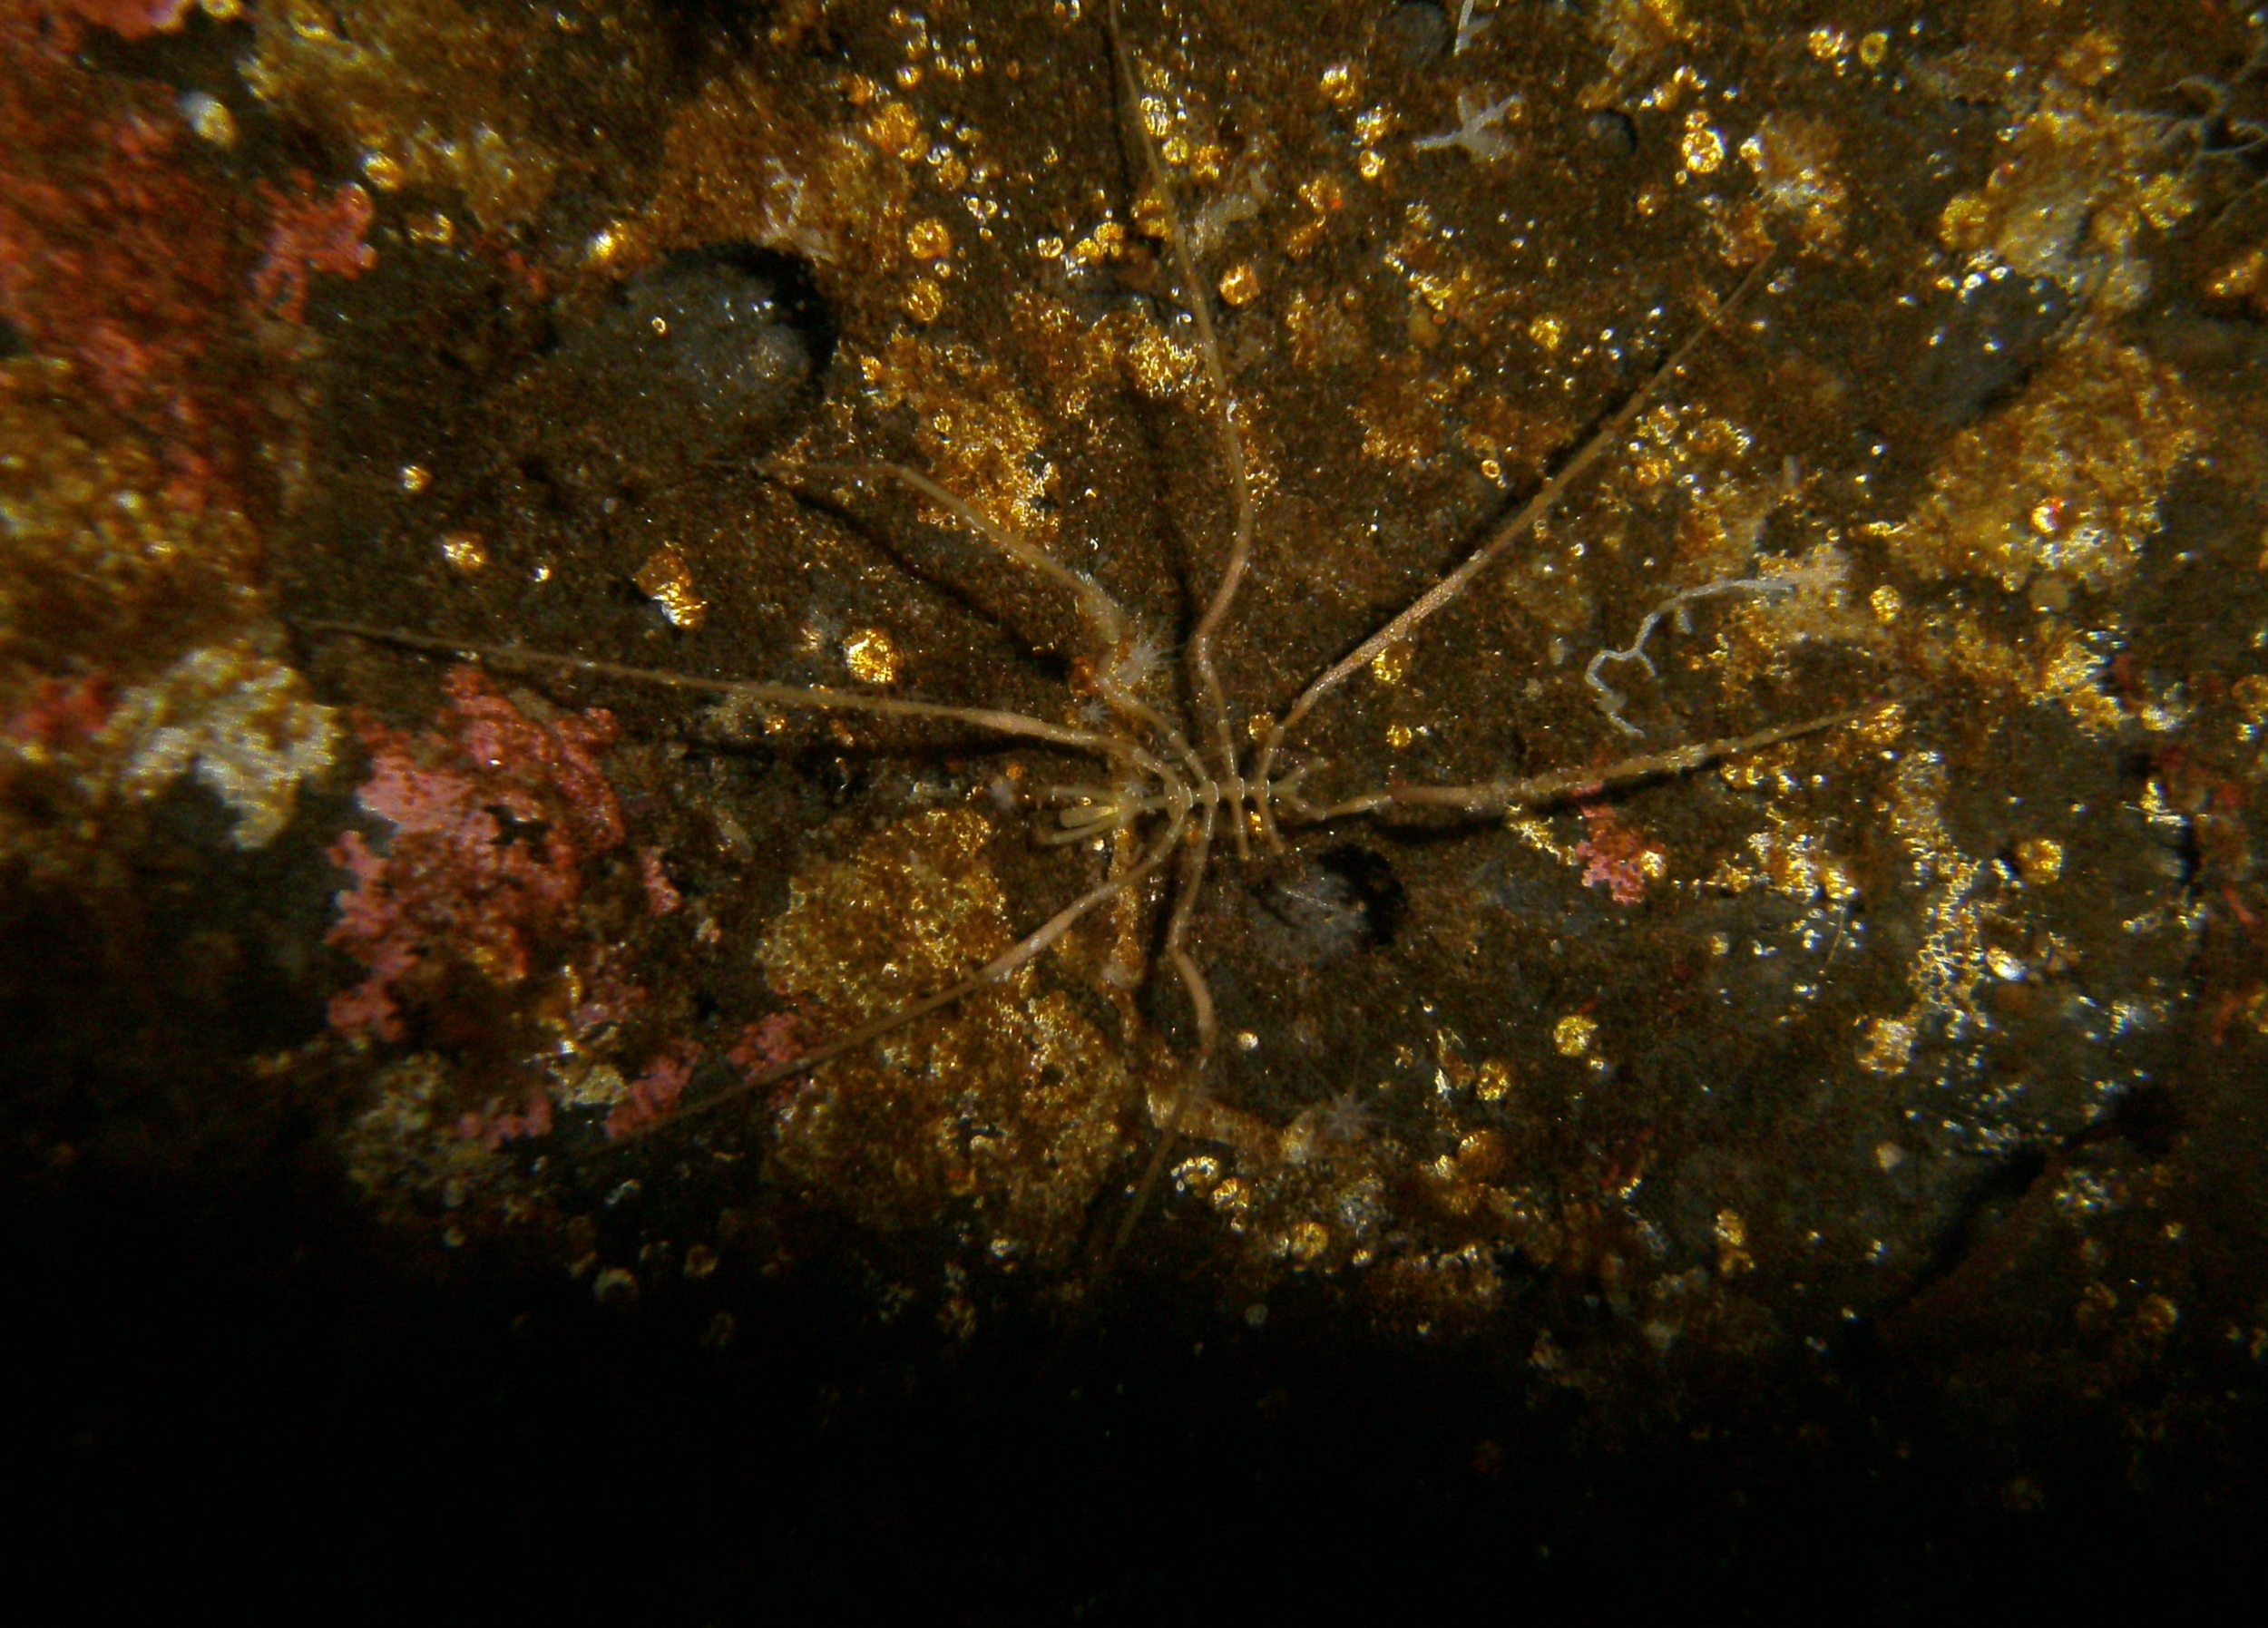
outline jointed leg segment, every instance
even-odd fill
[[[1413,634],[1425,620],[1460,598],[1478,577],[1552,512],[1571,486],[1626,433],[1631,422],[1667,380],[1682,369],[1699,345],[1755,288],[1770,263],[1768,257],[1751,269],[1737,287],[1617,411],[1520,507],[1505,518],[1461,563],[1310,683],[1269,730],[1255,764],[1254,777],[1265,781],[1287,736],[1322,700],[1391,646]]]

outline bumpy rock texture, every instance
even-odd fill
[[[290,1134],[384,1269],[466,1279],[550,1329],[564,1398],[590,1336],[706,1358],[771,1401],[698,1394],[796,1463],[806,1396],[906,1448],[945,1506],[958,1455],[1012,1448],[922,1411],[954,1386],[1068,1421],[1073,1438],[1171,1441],[1119,1513],[1141,1555],[1164,1525],[1200,1549],[1236,1527],[1217,1492],[1249,1469],[1305,1484],[1343,1420],[1389,1472],[1492,1507],[1521,1554],[1647,1547],[1653,1487],[1862,1486],[1980,1512],[1980,1532],[2176,1483],[2204,1533],[2238,1495],[2268,1359],[2260,1076],[2268,1045],[2268,902],[2255,862],[2268,696],[2268,492],[2259,322],[2268,305],[2268,25],[2218,0],[1850,6],[1704,0],[1124,6],[1129,69],[1202,287],[1179,288],[1162,202],[1121,135],[1101,4],[467,6],[443,0],[27,8],[8,23],[0,218],[0,843],[21,964],[6,1009],[41,1068],[9,1144],[51,1197]],[[1251,496],[1252,569],[1215,641],[1228,736],[1246,752],[1307,683],[1451,570],[1641,390],[1598,464],[1452,605],[1367,663],[1286,744],[1315,799],[1553,774],[1832,715],[1843,721],[1758,751],[1478,817],[1353,816],[1243,853],[1219,831],[1186,931],[1217,1010],[1215,1052],[1163,954],[1173,871],[1091,912],[1013,975],[800,1075],[786,1066],[995,958],[1139,853],[1139,843],[1043,844],[1046,785],[1110,782],[1110,764],[947,720],[719,695],[718,681],[832,687],[1102,728],[1127,683],[1211,754],[1216,723],[1180,661]],[[1102,648],[1071,598],[985,541],[988,524],[1094,578],[1142,629],[1139,654]],[[1762,1519],[1698,1489],[1686,1555],[1729,1554]],[[1190,297],[1208,303],[1246,475],[1228,468]],[[1131,1563],[1097,1594],[1129,1617],[1173,1613]],[[340,630],[344,623],[490,648],[486,666]],[[123,967],[167,989],[113,1048]],[[1281,1529],[1313,1554],[1334,1516],[1303,1490]],[[939,1514],[937,1554],[982,1544]]]

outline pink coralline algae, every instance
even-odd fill
[[[613,1106],[604,1125],[609,1139],[620,1140],[649,1130],[669,1116],[682,1095],[699,1054],[699,1047],[680,1041],[666,1045],[637,1079],[631,1083],[626,1097]]]
[[[230,377],[227,327],[241,277],[237,200],[193,162],[193,142],[165,86],[92,73],[74,56],[82,11],[128,23],[150,7],[51,8],[0,2],[0,314],[37,353],[73,358],[98,393],[165,447],[178,495],[194,507],[237,463],[246,414],[240,381]]]
[[[376,213],[369,194],[357,184],[342,183],[326,198],[311,193],[312,179],[302,172],[295,176],[297,196],[262,186],[273,215],[264,256],[253,275],[252,289],[259,303],[290,323],[304,317],[309,275],[317,270],[351,278],[376,264],[376,252],[362,239]]]
[[[330,852],[355,883],[337,896],[340,917],[327,937],[366,970],[363,981],[331,1000],[330,1024],[349,1037],[400,1039],[406,1032],[404,1005],[428,992],[454,969],[470,969],[495,987],[515,987],[534,969],[540,943],[572,928],[588,862],[622,844],[625,830],[621,807],[596,758],[616,736],[614,719],[602,709],[544,719],[527,717],[476,668],[460,666],[445,681],[449,701],[436,729],[415,738],[369,718],[358,725],[373,769],[358,797],[363,808],[394,826],[382,853],[354,830],[344,833]]]
[[[771,1082],[784,1099],[793,1087],[793,1066],[810,1052],[812,1042],[810,1028],[801,1014],[783,1010],[746,1025],[725,1055],[725,1060],[742,1073],[745,1086]]]
[[[81,48],[99,28],[132,41],[180,27],[192,8],[185,0],[0,0],[0,316],[36,354],[72,360],[96,394],[161,448],[171,471],[168,495],[190,509],[216,499],[230,504],[254,446],[264,438],[269,394],[259,388],[259,362],[243,319],[252,305],[295,323],[303,314],[311,272],[358,276],[376,257],[364,239],[375,211],[368,193],[348,182],[322,194],[304,174],[287,191],[262,185],[268,219],[259,222],[258,201],[217,177],[168,84],[92,68]]]
[[[807,1026],[800,1014],[781,1011],[746,1026],[726,1056],[728,1062],[750,1074],[761,1074],[793,1061],[808,1048],[809,1041]]]
[[[1647,882],[1661,872],[1664,851],[1648,842],[1642,833],[1624,823],[1612,804],[1587,804],[1579,807],[1589,828],[1588,835],[1575,846],[1574,856],[1586,864],[1582,879],[1586,886],[1607,886],[1617,903],[1630,904],[1642,901]]]
[[[479,1141],[492,1153],[507,1142],[539,1137],[550,1134],[554,1119],[550,1097],[539,1087],[529,1091],[521,1113],[493,1111],[461,1116],[455,1128],[463,1139]]]

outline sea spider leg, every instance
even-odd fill
[[[1265,811],[1267,786],[1244,778],[1212,650],[1213,638],[1227,619],[1250,562],[1256,502],[1210,307],[1201,289],[1168,174],[1141,113],[1139,86],[1123,31],[1120,0],[1110,0],[1104,17],[1112,57],[1122,132],[1136,150],[1158,206],[1187,307],[1194,320],[1234,510],[1230,548],[1218,580],[1185,646],[1185,666],[1193,697],[1211,725],[1220,775],[1198,777],[1202,804],[1179,862],[1161,950],[1191,1003],[1198,1047],[1163,1116],[1151,1109],[1159,1135],[1088,1289],[1090,1296],[1109,1279],[1145,1211],[1191,1106],[1203,1094],[1203,1078],[1217,1041],[1217,1020],[1210,986],[1187,944],[1197,902],[1209,866],[1214,826],[1225,803],[1237,854],[1246,856],[1246,804]]]
[[[1163,950],[1190,1000],[1198,1033],[1198,1055],[1189,1067],[1179,1071],[1182,1081],[1161,1116],[1153,1098],[1148,1104],[1158,1134],[1123,1213],[1086,1289],[1090,1301],[1110,1279],[1149,1204],[1191,1109],[1203,1095],[1203,1078],[1217,1042],[1217,1020],[1209,985],[1186,942],[1198,890],[1209,863],[1211,828],[1217,804],[1209,799],[1183,853]]]
[[[1189,999],[1198,1033],[1198,1050],[1159,1126],[1161,1135],[1103,1267],[1104,1275],[1139,1218],[1191,1103],[1200,1096],[1218,1031],[1210,984],[1187,945],[1197,903],[1209,864],[1216,817],[1225,814],[1238,857],[1248,857],[1246,804],[1265,822],[1266,784],[1244,777],[1212,649],[1214,639],[1229,616],[1250,564],[1257,504],[1223,352],[1165,164],[1144,117],[1132,53],[1126,44],[1121,0],[1110,0],[1105,18],[1116,84],[1122,136],[1136,154],[1157,207],[1185,307],[1194,322],[1233,512],[1229,549],[1218,579],[1186,643],[1185,662],[1194,698],[1212,728],[1218,777],[1201,782],[1202,807],[1178,868],[1161,951]]]
[[[1317,824],[1395,807],[1442,809],[1477,814],[1495,814],[1540,806],[1612,785],[1686,774],[1720,760],[1744,756],[1787,741],[1856,720],[1870,709],[1859,708],[1739,736],[1691,744],[1661,752],[1634,756],[1596,767],[1562,770],[1524,778],[1463,785],[1403,785],[1364,794],[1318,809],[1295,795],[1278,796],[1288,813],[1304,824]]]
[[[1129,134],[1158,205],[1186,307],[1193,317],[1234,512],[1230,546],[1219,579],[1188,640],[1184,655],[1193,690],[1213,732],[1220,784],[1237,793],[1239,765],[1224,693],[1212,653],[1214,638],[1228,616],[1249,566],[1257,503],[1209,303],[1203,293],[1164,163],[1144,119],[1132,56],[1124,41],[1120,0],[1110,0],[1106,21],[1118,89],[1121,128]],[[1241,858],[1247,853],[1243,809],[1229,810],[1232,839]]]
[[[1078,922],[1099,907],[1139,886],[1160,868],[1179,843],[1187,814],[1178,812],[1139,860],[1087,892],[1005,951],[960,980],[837,1036],[794,1058],[744,1076],[739,1081],[677,1111],[675,1119],[711,1109],[817,1067],[837,1056],[868,1043],[929,1013],[953,1004],[982,989],[1002,982],[1050,949]]]
[[[826,463],[787,465],[767,462],[761,472],[786,483],[793,474],[830,475],[848,480],[882,479],[894,481],[938,505],[1013,561],[1023,564],[1071,594],[1105,657],[1098,670],[1097,685],[1108,705],[1152,729],[1189,772],[1194,783],[1208,780],[1200,759],[1172,720],[1139,698],[1123,674],[1128,654],[1140,637],[1132,619],[1094,578],[1067,567],[1029,541],[998,526],[933,479],[906,466],[887,463],[852,464]]]
[[[425,636],[345,622],[309,620],[298,624],[308,630],[346,635],[434,653],[475,657],[494,666],[575,672],[619,680],[719,694],[731,703],[863,712],[876,716],[945,720],[1123,760],[1158,780],[1167,789],[1158,804],[1168,816],[1164,829],[1135,863],[1122,867],[970,975],[684,1107],[674,1117],[702,1112],[822,1064],[988,986],[998,984],[1049,950],[1087,914],[1144,883],[1179,849],[1187,872],[1192,853],[1201,872],[1207,836],[1185,848],[1181,843],[1194,799],[1172,766],[1121,736],[1066,726],[1009,712],[751,681],[709,678],[613,662]],[[1198,1009],[1203,1054],[1210,1052],[1211,1002],[1200,974],[1169,933],[1170,951]],[[1216,800],[1203,799],[1199,833],[1209,833]]]
[[[1004,979],[1047,950],[1088,913],[1146,882],[1178,848],[1183,853],[1179,903],[1168,938],[1168,955],[1198,1014],[1201,1058],[1211,1052],[1212,1003],[1201,974],[1183,947],[1197,881],[1202,876],[1220,793],[1175,723],[1146,703],[1117,675],[1135,636],[1132,619],[1101,585],[990,521],[927,476],[897,463],[783,465],[767,462],[762,472],[783,482],[791,473],[893,480],[934,502],[1010,560],[1036,572],[1073,597],[1092,636],[1103,646],[1102,692],[1114,709],[1149,727],[1190,774],[1188,781],[1168,763],[1125,735],[1067,726],[1006,711],[758,681],[709,678],[625,664],[419,635],[343,622],[307,622],[308,629],[349,634],[436,653],[471,655],[500,666],[572,671],[621,680],[719,694],[728,706],[769,706],[943,720],[1102,756],[1146,775],[1161,788],[1158,795],[1134,799],[1102,787],[1052,787],[1070,806],[1043,841],[1081,841],[1153,812],[1168,814],[1167,828],[1145,852],[971,975],[701,1100],[679,1114],[702,1111],[810,1068]],[[1194,805],[1201,810],[1197,840],[1184,850],[1181,840]]]
[[[877,478],[897,482],[950,512],[963,525],[1010,559],[1060,586],[1076,600],[1091,633],[1106,649],[1130,637],[1130,617],[1095,579],[1061,563],[1038,546],[996,524],[928,476],[907,466],[887,462],[851,463],[822,462],[790,463],[768,460],[758,465],[759,472],[786,484],[797,475],[832,476],[855,483]]]
[[[1769,256],[1751,269],[1739,284],[1626,401],[1524,503],[1499,524],[1466,559],[1347,654],[1315,678],[1271,726],[1254,765],[1253,779],[1265,785],[1276,756],[1289,734],[1325,697],[1384,649],[1411,635],[1421,624],[1461,597],[1475,579],[1552,512],[1568,491],[1620,437],[1665,382],[1685,366],[1703,340],[1754,290],[1770,263]],[[1262,818],[1267,818],[1266,801],[1261,803]]]
[[[1225,795],[1240,855],[1245,850],[1242,804],[1245,793],[1209,643],[1213,628],[1226,616],[1248,562],[1254,503],[1241,445],[1233,423],[1225,370],[1205,300],[1194,293],[1190,301],[1199,318],[1200,345],[1219,412],[1218,423],[1237,497],[1237,534],[1227,566],[1188,648],[1192,681],[1214,716],[1221,778],[1215,781],[1175,724],[1119,684],[1113,694],[1117,658],[1132,638],[1130,619],[1093,579],[1070,569],[1028,542],[995,526],[957,496],[921,473],[895,464],[803,466],[801,473],[893,479],[933,501],[1011,558],[1039,571],[1076,595],[1110,657],[1103,674],[1106,701],[1152,728],[1189,770],[1192,788],[1201,792],[1199,815],[1178,871],[1163,952],[1190,1002],[1198,1032],[1198,1051],[1168,1121],[1176,1126],[1212,1055],[1217,1031],[1209,984],[1186,946],[1195,906],[1209,862],[1214,826]],[[1128,822],[1129,812],[1084,787],[1058,787],[1049,792],[1095,810],[1091,816],[1076,805],[1061,816],[1062,830],[1042,835],[1042,843],[1068,843]],[[1186,288],[1195,290],[1194,269],[1159,161],[1144,129],[1139,132],[1153,185],[1165,200],[1167,224]],[[1167,794],[1154,803],[1173,808],[1175,841],[1179,839],[1189,795],[1171,775],[1161,775]],[[1114,3],[1111,38],[1122,92],[1133,94],[1132,67],[1117,30]]]
[[[717,694],[731,704],[861,712],[876,716],[958,722],[993,733],[1038,741],[1125,761],[1174,788],[1181,783],[1172,766],[1125,736],[1061,725],[1009,711],[870,695],[820,687],[796,687],[753,680],[714,678],[586,658],[408,632],[346,621],[302,619],[294,624],[306,631],[337,634],[435,654],[471,657],[504,668],[574,672],[626,682]]]

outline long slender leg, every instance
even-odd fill
[[[1189,845],[1184,850],[1163,950],[1191,1002],[1198,1030],[1198,1054],[1180,1073],[1180,1083],[1124,1213],[1090,1285],[1090,1298],[1109,1280],[1153,1196],[1192,1106],[1203,1096],[1203,1082],[1217,1038],[1217,1019],[1209,985],[1185,943],[1197,897],[1208,866],[1213,805],[1209,803]]]
[[[945,510],[964,527],[1014,562],[1033,570],[1075,598],[1090,629],[1106,648],[1113,649],[1129,636],[1132,619],[1095,579],[1061,563],[1038,546],[988,520],[967,502],[921,472],[894,463],[815,463],[792,464],[768,460],[758,467],[776,480],[789,483],[797,476],[833,477],[854,482],[880,479],[896,482]]]
[[[1009,711],[875,696],[819,687],[795,687],[758,681],[712,678],[595,659],[418,634],[349,622],[306,619],[294,624],[308,631],[335,633],[429,653],[471,657],[501,668],[578,673],[621,681],[706,693],[767,707],[857,712],[876,716],[956,722],[997,734],[1030,739],[1129,762],[1168,779],[1167,765],[1132,742],[1103,732],[1062,726]]]
[[[1178,843],[1184,820],[1177,815],[1136,864],[1113,875],[1055,913],[1045,923],[963,980],[838,1035],[793,1058],[758,1071],[672,1115],[672,1122],[711,1109],[818,1066],[982,989],[1001,983],[1048,950],[1089,912],[1143,882],[1161,866]]]
[[[1228,616],[1249,565],[1256,518],[1256,497],[1210,305],[1200,284],[1167,171],[1141,112],[1139,89],[1122,26],[1120,0],[1110,0],[1106,18],[1119,93],[1121,122],[1140,155],[1150,186],[1157,195],[1184,303],[1196,322],[1199,355],[1211,396],[1217,434],[1235,511],[1228,554],[1217,584],[1188,641],[1186,658],[1196,695],[1214,734],[1222,780],[1237,775],[1237,758],[1225,697],[1213,657],[1213,640]],[[1232,839],[1242,855],[1246,845],[1241,810],[1232,812]]]
[[[1451,785],[1403,785],[1367,793],[1320,808],[1286,798],[1286,811],[1304,823],[1319,823],[1394,807],[1446,809],[1487,814],[1540,806],[1620,784],[1677,775],[1851,722],[1867,715],[1872,708],[1850,709],[1739,736],[1722,737],[1657,753],[1629,756],[1604,765],[1564,770],[1521,779]]]
[[[1217,1038],[1217,1022],[1209,988],[1186,946],[1196,902],[1209,863],[1216,804],[1208,801],[1192,840],[1184,852],[1164,943],[1164,951],[1190,998],[1198,1031],[1198,1058],[1195,1073],[1200,1076],[1214,1049]]]
[[[1623,435],[1630,424],[1668,378],[1683,368],[1701,342],[1751,293],[1771,263],[1769,256],[1748,272],[1730,297],[1718,303],[1714,311],[1528,501],[1499,524],[1464,561],[1350,652],[1314,679],[1272,727],[1256,762],[1252,778],[1265,781],[1285,738],[1319,702],[1391,645],[1411,635],[1422,622],[1460,598],[1476,578],[1551,513],[1571,486]]]
[[[892,463],[785,464],[768,461],[760,466],[766,473],[785,483],[798,475],[831,476],[852,481],[884,479],[896,482],[938,505],[1012,561],[1032,570],[1072,596],[1088,628],[1102,648],[1102,687],[1107,701],[1149,727],[1198,778],[1204,779],[1201,765],[1173,721],[1111,678],[1115,663],[1133,645],[1134,619],[1093,577],[1066,566],[1032,543],[989,521],[971,505],[919,471]]]

